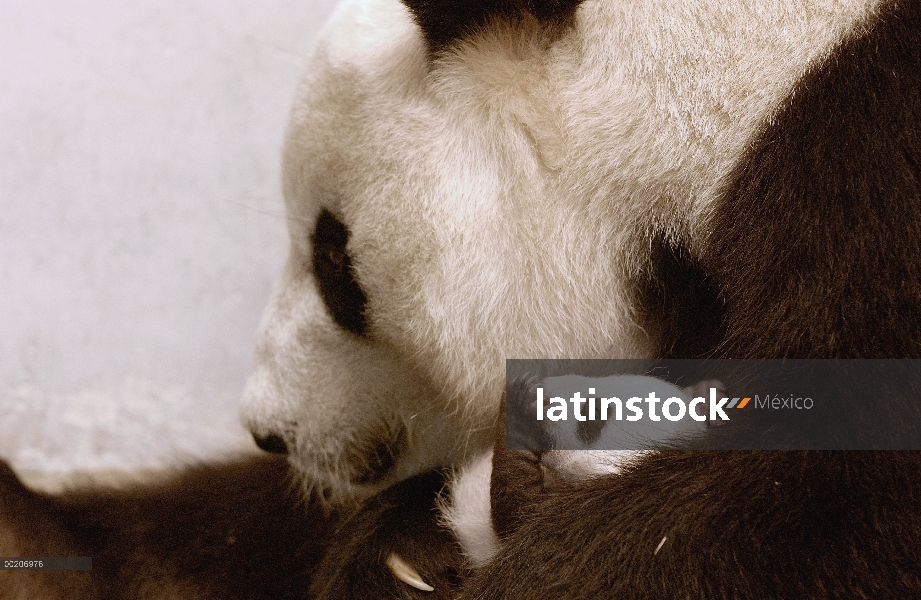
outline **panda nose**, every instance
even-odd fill
[[[280,436],[273,434],[266,436],[260,436],[253,434],[254,441],[259,448],[267,452],[284,455],[288,453],[288,449],[286,443]]]

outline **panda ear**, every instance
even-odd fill
[[[403,0],[404,4],[409,8],[422,31],[431,54],[437,54],[453,43],[463,38],[496,17],[514,18],[527,13],[548,24],[563,23],[572,15],[582,0]]]

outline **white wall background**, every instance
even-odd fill
[[[54,473],[73,471],[151,468],[254,446],[237,419],[237,402],[250,367],[252,340],[262,308],[284,262],[287,242],[280,191],[280,151],[289,108],[304,61],[334,1],[234,0],[96,0],[88,2],[42,0],[35,2],[0,1],[0,455],[20,471]]]

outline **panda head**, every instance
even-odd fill
[[[412,12],[397,0],[367,0],[344,4],[323,33],[296,100],[284,153],[284,187],[291,244],[287,267],[261,322],[255,354],[255,368],[244,394],[243,419],[256,438],[287,448],[294,468],[333,501],[366,496],[425,469],[454,464],[489,444],[504,384],[505,358],[528,356],[602,356],[614,346],[618,306],[599,312],[608,265],[579,216],[588,207],[574,204],[556,187],[562,141],[551,108],[541,100],[547,54],[562,23],[545,24],[535,17],[499,25],[465,48],[436,59]],[[580,287],[569,277],[596,262],[595,286]],[[511,77],[518,80],[512,95],[496,97]]]
[[[258,336],[254,370],[244,393],[243,419],[262,446],[287,450],[296,472],[333,502],[365,497],[423,470],[458,463],[489,444],[503,390],[506,358],[646,357],[656,354],[656,339],[637,303],[653,239],[685,240],[706,227],[707,208],[754,130],[813,57],[818,56],[866,10],[867,1],[819,2],[816,7],[742,6],[723,11],[723,1],[706,0],[672,10],[671,3],[569,2],[351,0],[342,5],[321,36],[294,106],[284,152],[284,185],[291,249],[283,277],[264,315]],[[758,17],[781,25],[772,30],[750,26]],[[715,24],[704,17],[708,10],[723,19]]]

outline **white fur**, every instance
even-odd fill
[[[431,466],[458,464],[488,445],[504,382],[505,357],[647,357],[651,343],[636,322],[626,289],[629,278],[643,267],[651,228],[704,243],[710,234],[706,211],[746,145],[800,76],[875,9],[877,0],[588,0],[577,10],[572,28],[555,37],[532,22],[512,26],[496,23],[431,66],[420,33],[398,0],[356,0],[343,5],[322,36],[294,107],[285,150],[284,185],[292,242],[288,268],[260,328],[255,371],[244,395],[244,419],[254,432],[282,432],[295,449],[292,462],[304,476],[340,498],[366,495]],[[311,231],[322,206],[339,216],[352,233],[348,247],[358,279],[368,296],[369,337],[359,338],[338,328],[322,305],[309,265]],[[349,459],[377,430],[407,424],[412,443],[389,478],[363,487],[348,481],[355,468]]]
[[[490,487],[493,452],[489,450],[473,460],[454,475],[449,483],[449,495],[440,502],[439,506],[444,524],[452,530],[471,566],[475,568],[483,566],[491,560],[499,548],[500,542],[493,527],[490,499]]]

